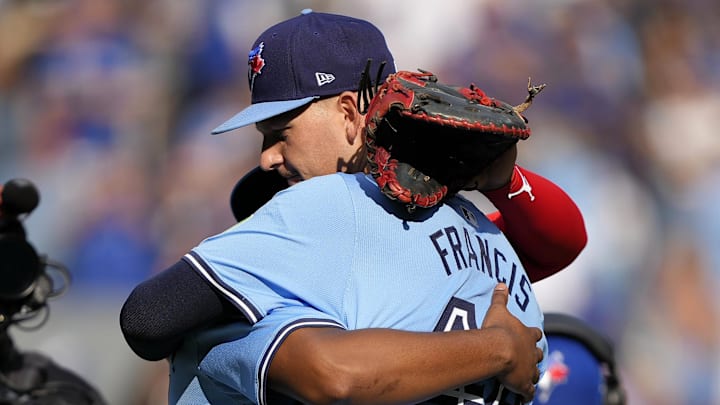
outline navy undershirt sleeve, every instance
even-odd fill
[[[141,358],[151,361],[161,360],[172,354],[181,344],[185,336],[190,332],[220,322],[242,317],[241,313],[226,299],[221,295],[185,261],[181,260],[164,271],[138,285],[131,293],[123,305],[120,315],[120,324],[122,332],[130,348]]]

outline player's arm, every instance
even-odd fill
[[[120,324],[121,330],[130,348],[140,357],[146,360],[153,361],[164,359],[174,352],[180,345],[184,337],[190,332],[210,325],[218,321],[240,317],[241,313],[213,288],[182,259],[171,267],[138,285],[125,301],[120,314]]]
[[[503,155],[477,179],[474,188],[480,190],[499,211],[487,215],[503,232],[514,247],[530,278],[534,282],[545,278],[563,269],[575,260],[587,243],[587,235],[582,214],[573,200],[558,186],[546,178],[516,165],[517,149],[513,147]]]
[[[386,329],[367,329],[350,331],[333,328],[304,328],[294,331],[285,339],[273,358],[269,372],[269,387],[304,402],[318,404],[333,403],[374,404],[413,403],[437,396],[448,390],[492,377],[498,377],[506,387],[521,394],[528,401],[532,398],[539,375],[537,363],[542,360],[542,350],[535,346],[542,335],[539,329],[526,327],[507,311],[507,289],[496,289],[490,309],[480,330],[420,333]]]
[[[587,243],[587,236],[582,214],[571,198],[559,187],[547,179],[526,169],[516,166],[511,182],[507,186],[500,189],[484,193],[499,211],[490,215],[490,219],[503,231],[517,252],[530,278],[534,282],[545,278],[563,269],[575,260]]]

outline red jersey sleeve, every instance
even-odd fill
[[[587,244],[587,236],[584,221],[580,210],[571,198],[558,186],[549,180],[524,168],[516,166],[509,185],[496,190],[482,192],[499,211],[487,215],[505,234],[517,252],[532,282],[541,280],[561,270],[574,261]]]

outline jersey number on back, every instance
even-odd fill
[[[504,389],[502,385],[493,380],[487,380],[482,382],[451,390],[438,397],[423,403],[427,405],[434,404],[440,405],[449,404],[517,404],[518,399],[514,394]],[[433,331],[440,332],[447,332],[453,330],[469,330],[478,328],[476,317],[475,304],[453,296],[445,308],[441,317]]]

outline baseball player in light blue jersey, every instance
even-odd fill
[[[437,208],[411,216],[380,192],[372,177],[364,174],[334,174],[314,178],[282,191],[252,216],[221,234],[207,239],[185,256],[187,261],[241,310],[252,326],[231,326],[226,332],[239,338],[217,346],[195,364],[173,364],[172,384],[187,384],[196,370],[201,382],[195,381],[183,398],[182,387],[171,387],[171,402],[197,403],[196,393],[218,398],[235,390],[258,404],[267,404],[267,372],[275,350],[287,335],[295,329],[330,325],[342,329],[388,328],[416,331],[446,331],[480,327],[497,283],[506,283],[509,294],[508,310],[526,325],[541,327],[543,320],[528,277],[511,245],[497,227],[469,201],[458,195]],[[446,393],[448,397],[481,403],[515,404],[521,401],[494,379]],[[225,340],[212,331],[215,336],[199,335],[200,342],[186,342],[194,350],[210,341]],[[547,346],[544,336],[537,344],[546,355]]]
[[[216,135],[253,124],[264,139],[258,167],[281,180],[284,191],[267,193],[266,182],[255,182],[238,195],[241,203],[264,196],[249,210],[232,211],[255,214],[228,230],[206,240],[174,264],[136,286],[120,312],[121,331],[132,350],[146,361],[170,360],[170,403],[298,403],[418,403],[446,393],[431,403],[463,402],[515,404],[533,397],[547,347],[541,331],[542,319],[530,285],[563,269],[581,252],[587,239],[581,213],[570,197],[552,182],[515,164],[517,150],[513,147],[467,186],[482,193],[499,210],[486,215],[460,196],[452,197],[440,206],[416,211],[413,215],[381,193],[372,177],[368,177],[364,135],[365,115],[360,109],[358,88],[364,68],[384,66],[383,76],[397,70],[382,33],[369,22],[350,17],[308,11],[266,29],[249,49],[248,74],[252,103],[213,131]],[[378,71],[375,83],[385,79]]]

